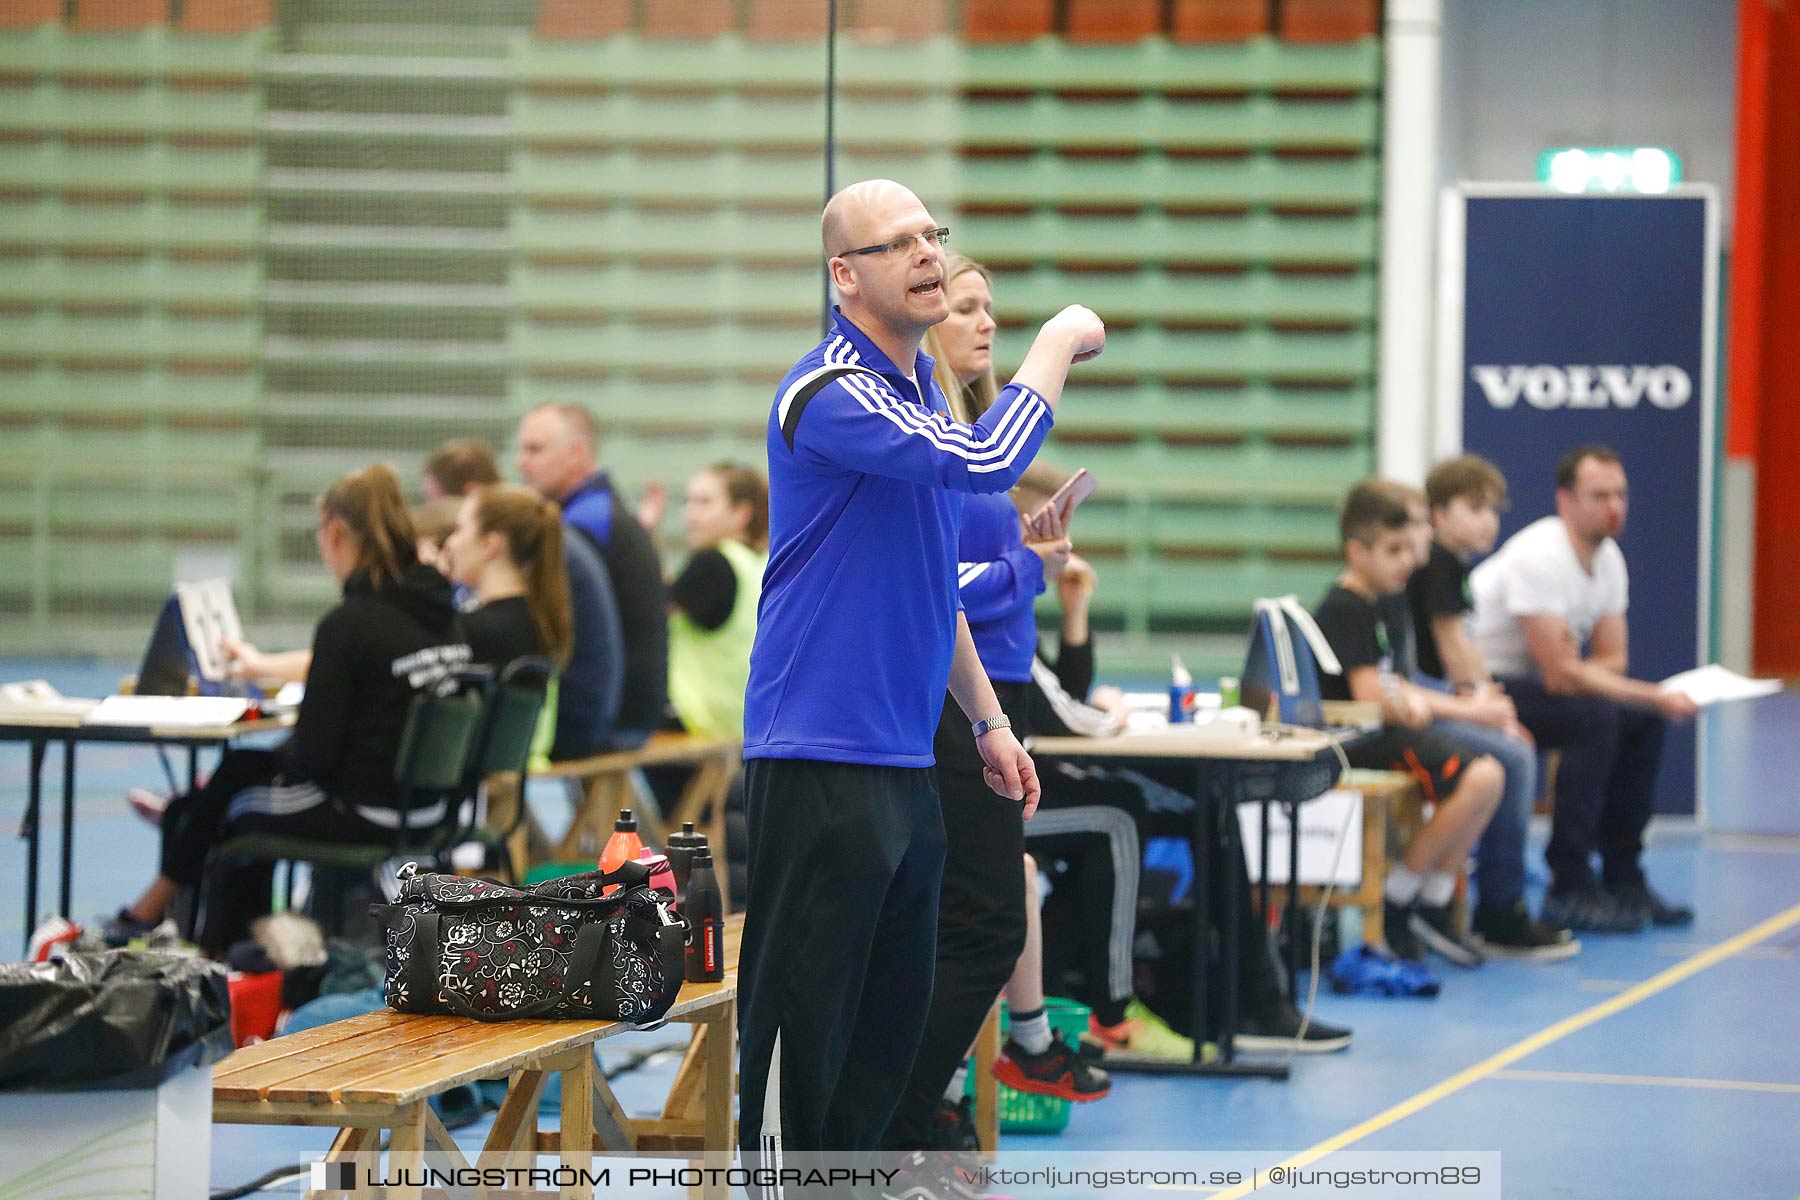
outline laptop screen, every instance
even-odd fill
[[[190,670],[186,639],[178,598],[170,596],[163,607],[154,628],[137,676],[136,693],[142,695],[182,696],[187,694]]]

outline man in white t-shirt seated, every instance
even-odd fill
[[[1667,722],[1691,718],[1696,710],[1690,699],[1628,676],[1628,573],[1618,542],[1627,512],[1626,476],[1616,452],[1591,444],[1569,451],[1557,465],[1557,513],[1523,528],[1473,571],[1471,632],[1491,673],[1512,697],[1520,721],[1543,748],[1561,750],[1547,860],[1553,876],[1542,919],[1552,925],[1599,932],[1633,932],[1649,922],[1663,927],[1691,922],[1692,909],[1668,903],[1649,888],[1640,863]],[[1602,864],[1598,879],[1592,869],[1596,851]]]

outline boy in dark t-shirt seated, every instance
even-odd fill
[[[1384,888],[1384,941],[1402,958],[1421,959],[1425,945],[1459,966],[1479,966],[1483,955],[1455,926],[1450,910],[1457,876],[1499,802],[1503,778],[1499,764],[1433,728],[1434,720],[1456,701],[1422,689],[1400,675],[1394,656],[1407,631],[1392,629],[1381,599],[1402,594],[1415,561],[1408,530],[1407,489],[1375,479],[1355,486],[1347,497],[1340,525],[1345,568],[1313,615],[1342,667],[1343,675],[1320,675],[1323,698],[1381,704],[1383,729],[1348,748],[1349,762],[1360,768],[1401,771],[1414,777],[1436,811],[1407,847],[1400,863],[1391,867]]]
[[[1459,691],[1476,691],[1493,684],[1480,653],[1465,629],[1465,617],[1475,608],[1470,583],[1470,559],[1491,552],[1499,530],[1499,510],[1506,504],[1507,486],[1504,476],[1491,462],[1476,455],[1461,455],[1438,464],[1427,477],[1425,493],[1431,534],[1427,557],[1418,565],[1404,590],[1416,634],[1418,668],[1424,675],[1455,684]]]
[[[1480,651],[1464,625],[1473,606],[1469,560],[1492,549],[1507,491],[1505,478],[1492,463],[1476,455],[1461,455],[1438,464],[1427,476],[1425,493],[1415,497],[1413,520],[1418,564],[1406,587],[1404,622],[1412,627],[1417,682],[1428,688],[1462,697],[1467,716],[1443,723],[1442,731],[1500,762],[1505,778],[1501,802],[1479,843],[1474,880],[1479,901],[1471,916],[1472,931],[1488,954],[1537,961],[1557,961],[1581,950],[1569,931],[1532,918],[1525,896],[1527,831],[1537,783],[1537,748],[1520,723],[1511,699],[1494,683]]]

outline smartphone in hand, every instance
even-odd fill
[[[1051,498],[1027,519],[1026,524],[1034,533],[1043,534],[1052,515],[1060,512],[1064,525],[1068,522],[1076,507],[1097,489],[1097,481],[1085,468],[1081,468],[1058,488]]]

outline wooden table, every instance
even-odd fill
[[[1170,727],[1167,731],[1102,738],[1060,737],[1030,739],[1029,748],[1034,756],[1124,765],[1131,763],[1167,768],[1172,762],[1190,763],[1195,771],[1195,817],[1190,842],[1194,864],[1193,884],[1195,935],[1192,988],[1194,1056],[1189,1063],[1108,1056],[1108,1070],[1287,1078],[1287,1065],[1237,1061],[1230,1036],[1237,1023],[1238,889],[1242,855],[1227,856],[1226,910],[1221,929],[1224,1008],[1219,1062],[1205,1063],[1202,1049],[1208,1028],[1207,947],[1211,935],[1210,872],[1213,844],[1226,833],[1225,821],[1236,821],[1236,802],[1242,796],[1244,771],[1274,765],[1310,766],[1335,760],[1342,745],[1360,735],[1358,731],[1327,731],[1278,727],[1251,734],[1214,734],[1195,727]],[[1298,837],[1289,839],[1293,860],[1298,860]],[[1290,811],[1292,827],[1298,829],[1297,811]],[[1215,786],[1223,802],[1210,803]],[[1265,807],[1264,829],[1266,861],[1267,815]],[[1297,875],[1297,861],[1290,864],[1291,876]]]
[[[25,742],[29,749],[28,798],[18,835],[27,842],[24,936],[26,946],[37,923],[37,894],[39,867],[43,764],[51,742],[63,743],[61,879],[58,894],[60,914],[71,917],[73,867],[76,752],[80,743],[96,743],[185,746],[188,751],[188,784],[191,789],[197,780],[199,751],[206,747],[222,747],[242,736],[292,727],[292,713],[216,726],[132,726],[85,724],[85,714],[68,712],[33,714],[12,708],[0,720],[0,742]]]
[[[594,1044],[634,1030],[616,1021],[538,1020],[490,1023],[458,1017],[399,1014],[385,1009],[237,1050],[214,1069],[213,1118],[216,1123],[319,1125],[340,1128],[326,1160],[341,1161],[377,1151],[383,1129],[391,1133],[389,1172],[420,1169],[427,1147],[458,1167],[526,1166],[539,1152],[556,1152],[563,1166],[589,1170],[593,1151],[648,1151],[728,1163],[735,1147],[736,968],[742,918],[726,923],[727,972],[720,983],[685,984],[667,1020],[694,1025],[694,1033],[661,1115],[646,1119],[628,1118],[594,1063]],[[476,1162],[470,1164],[428,1104],[430,1098],[462,1083],[507,1077],[507,1096]],[[563,1071],[560,1130],[538,1132],[537,1109],[549,1071]],[[390,1197],[418,1197],[418,1187],[389,1189]],[[588,1196],[592,1191],[577,1185],[563,1195]],[[703,1195],[726,1195],[722,1188],[701,1190]]]

